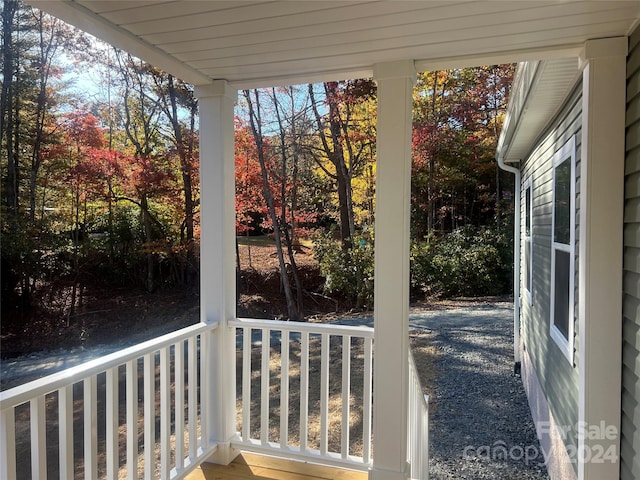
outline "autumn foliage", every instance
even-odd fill
[[[104,46],[95,47],[81,33],[16,1],[10,0],[3,5],[4,26],[2,105],[2,308],[25,308],[44,301],[45,293],[65,300],[48,304],[69,320],[89,287],[112,288],[133,286],[150,290],[198,285],[199,266],[198,104],[191,86],[123,52]],[[236,234],[241,237],[263,235],[280,245],[278,274],[284,291],[290,293],[288,318],[304,318],[304,305],[317,296],[340,295],[359,308],[372,306],[376,155],[376,87],[371,78],[247,91],[239,95],[235,124]],[[420,73],[414,93],[411,226],[415,253],[432,262],[428,242],[450,245],[442,240],[452,232],[496,230],[499,234],[482,237],[508,239],[501,234],[508,230],[511,181],[499,171],[493,157],[508,98],[514,68],[513,64]],[[315,238],[318,267],[326,279],[324,291],[311,291],[296,267],[296,255],[306,248],[310,255]],[[101,94],[92,96],[69,86],[64,74],[85,68],[99,71]],[[433,264],[424,264],[421,291],[431,290]],[[43,49],[39,38],[50,38],[51,49]]]

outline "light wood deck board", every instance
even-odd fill
[[[230,465],[226,466],[205,463],[199,468],[187,477],[187,480],[245,480],[249,479],[260,480],[366,480],[368,477],[367,473],[317,465],[298,461],[282,459],[250,453],[243,453],[234,460]]]

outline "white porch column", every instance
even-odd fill
[[[203,341],[203,351],[205,358],[203,367],[202,422],[208,445],[218,444],[218,449],[210,460],[216,463],[229,464],[237,454],[230,448],[230,442],[236,431],[235,406],[235,337],[233,329],[227,327],[227,322],[235,317],[236,299],[236,284],[234,258],[235,240],[234,112],[234,105],[237,95],[236,90],[229,87],[225,81],[217,81],[212,84],[196,87],[196,95],[199,101],[200,143],[200,199],[201,221],[200,266],[201,321],[209,324],[218,323],[218,328]]]
[[[579,250],[579,340],[578,344],[579,370],[579,422],[587,428],[596,428],[594,438],[578,438],[578,479],[594,480],[619,478],[621,387],[622,300],[623,218],[626,64],[627,38],[618,38],[588,41],[583,52],[583,117],[580,177]],[[614,462],[606,455],[608,451],[615,454]],[[598,455],[600,461],[588,461]]]
[[[374,317],[375,321],[374,402],[374,463],[369,478],[373,480],[398,480],[407,478],[408,366],[409,255],[410,191],[412,107],[412,91],[416,76],[415,68],[412,60],[375,65],[374,74],[378,87],[377,157],[375,231],[375,298]]]

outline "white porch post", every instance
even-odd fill
[[[626,64],[627,38],[618,38],[588,41],[583,52],[583,117],[580,177],[579,250],[579,340],[578,346],[579,368],[579,424],[587,428],[596,428],[595,435],[582,436],[578,441],[578,479],[583,480],[619,478],[621,380],[623,216]],[[601,448],[616,455],[613,461],[607,456],[602,457]],[[588,461],[599,453],[602,461]]]
[[[373,467],[368,478],[374,480],[398,480],[407,478],[408,366],[409,255],[409,242],[412,100],[412,91],[416,75],[412,60],[375,65],[374,74],[378,87],[377,159],[375,230],[375,299],[374,316],[375,320],[374,405],[373,425],[375,450]]]
[[[235,230],[234,133],[234,103],[238,93],[224,81],[217,81],[212,84],[196,87],[196,95],[199,101],[200,141],[200,185],[201,235],[200,251],[201,279],[201,320],[208,324],[218,323],[219,327],[203,339],[204,361],[202,375],[203,381],[202,392],[203,430],[208,445],[217,444],[218,448],[211,460],[216,463],[229,464],[237,454],[230,448],[230,442],[236,431],[235,408],[235,337],[233,329],[227,327],[227,322],[235,317],[236,285],[234,260]]]

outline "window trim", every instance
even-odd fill
[[[575,136],[573,136],[552,156],[552,214],[551,237],[551,251],[550,314],[550,335],[570,363],[574,364],[575,318],[575,244],[576,210],[575,192],[576,188],[576,157]],[[567,160],[570,161],[571,172],[570,177],[570,234],[569,245],[555,241],[555,227],[556,219],[555,209],[556,197],[556,168]],[[556,254],[557,250],[569,253],[569,296],[568,301],[569,311],[568,315],[567,338],[555,324],[555,306]]]
[[[529,260],[526,266],[527,269],[528,283],[526,278],[524,278],[523,292],[526,300],[529,305],[533,305],[533,224],[534,226],[533,217],[533,179],[531,175],[523,184],[524,188],[524,248],[523,252],[526,251],[527,242],[529,242]],[[528,212],[526,203],[527,191],[529,189],[530,200]],[[529,235],[527,235],[526,224],[528,215],[529,221]],[[526,263],[526,255],[524,255],[524,259]]]

